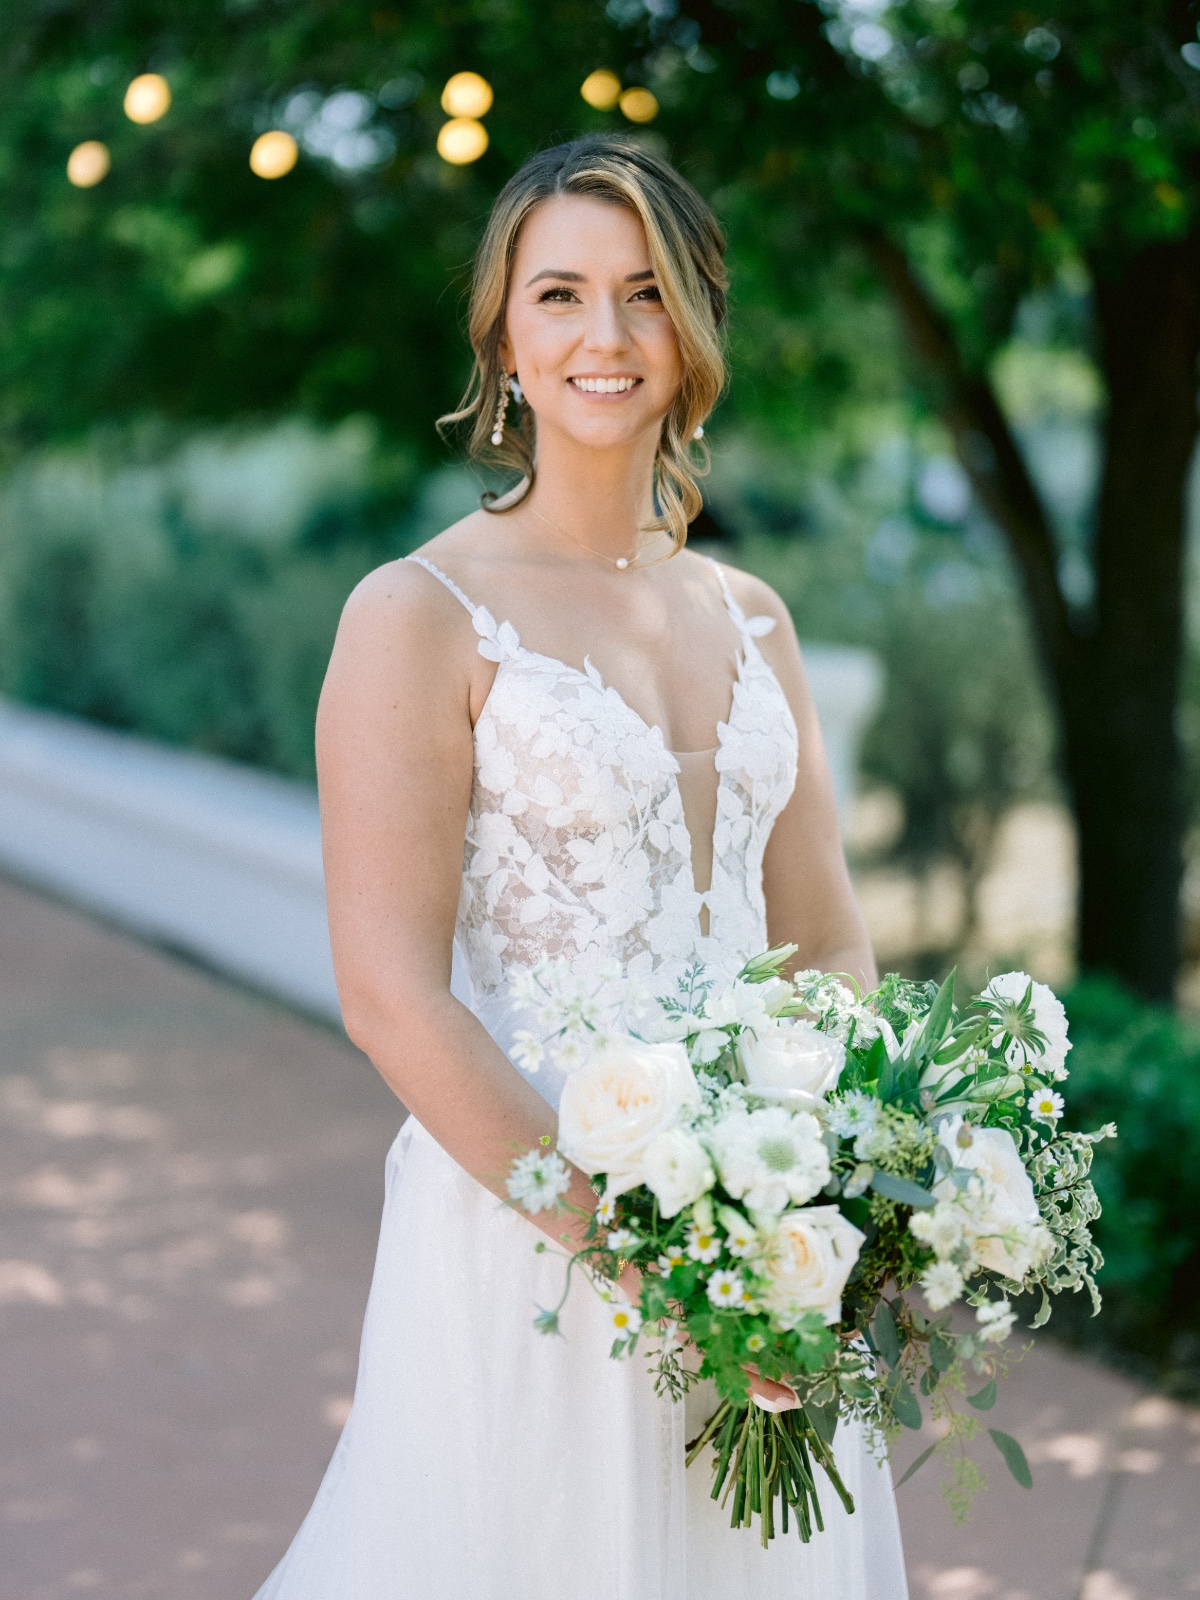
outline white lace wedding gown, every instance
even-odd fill
[[[687,1409],[656,1397],[643,1359],[612,1361],[604,1306],[582,1281],[573,1286],[559,1338],[533,1331],[534,1308],[558,1302],[562,1261],[534,1251],[540,1232],[469,1177],[411,1116],[388,1155],[383,1223],[363,1334],[354,1406],[308,1518],[257,1600],[905,1600],[906,1586],[890,1474],[869,1456],[856,1429],[839,1428],[835,1453],[858,1510],[848,1517],[827,1488],[820,1494],[828,1528],[805,1547],[793,1532],[763,1551],[756,1531],[736,1530],[709,1496],[708,1461],[684,1468],[684,1445],[716,1401],[694,1390]],[[732,970],[767,944],[761,869],[765,842],[796,781],[796,729],[783,692],[755,642],[772,622],[745,618],[716,568],[742,646],[729,719],[717,731],[711,888],[698,894],[680,774],[690,769],[598,674],[525,649],[510,623],[498,624],[425,559],[414,557],[466,606],[497,676],[475,730],[475,771],[457,925],[455,989],[504,1048],[521,1021],[505,998],[511,973],[547,954],[585,966],[614,957],[668,986],[695,952]],[[553,1103],[561,1086],[545,1070],[530,1080]]]

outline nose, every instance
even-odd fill
[[[619,297],[601,294],[594,303],[588,321],[585,338],[586,349],[599,353],[611,355],[626,348],[629,341]]]

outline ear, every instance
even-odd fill
[[[510,341],[506,329],[501,336],[497,348],[498,359],[506,372],[511,373],[515,368],[515,361]]]

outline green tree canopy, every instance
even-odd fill
[[[911,348],[913,385],[948,428],[980,501],[1009,540],[1060,723],[1062,760],[1081,833],[1080,955],[1154,995],[1168,995],[1175,980],[1183,808],[1175,720],[1182,651],[1183,483],[1196,438],[1196,369],[1200,346],[1200,48],[1194,3],[1076,0],[1019,9],[990,0],[651,0],[459,1],[415,6],[279,0],[20,0],[11,8],[0,99],[0,183],[7,225],[0,253],[0,431],[14,445],[147,411],[205,419],[297,408],[328,417],[366,409],[422,453],[435,449],[431,420],[455,401],[465,370],[459,287],[491,195],[531,148],[589,127],[629,127],[618,111],[592,111],[578,95],[583,76],[601,64],[654,91],[662,108],[652,132],[713,201],[729,230],[748,349],[732,407],[776,420],[835,397],[847,378],[844,350],[811,312],[834,288],[847,306],[884,295]],[[1059,583],[1059,541],[992,385],[991,367],[1028,292],[1068,275],[1090,288],[1088,342],[1106,385],[1103,464],[1086,592]],[[488,151],[473,167],[451,168],[434,155],[442,83],[462,67],[482,72],[496,88]],[[275,183],[254,177],[245,159],[256,133],[290,126],[305,151],[295,172]],[[147,68],[167,75],[174,106],[152,127],[133,126],[120,109],[125,82]],[[62,172],[71,146],[98,137],[111,147],[113,172],[94,189],[71,189]]]

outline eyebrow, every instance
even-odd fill
[[[540,271],[527,281],[526,287],[530,287],[537,282],[547,278],[574,283],[581,283],[586,281],[584,274],[573,271],[547,268]],[[654,269],[648,268],[628,275],[624,281],[628,283],[641,282],[655,277]]]

